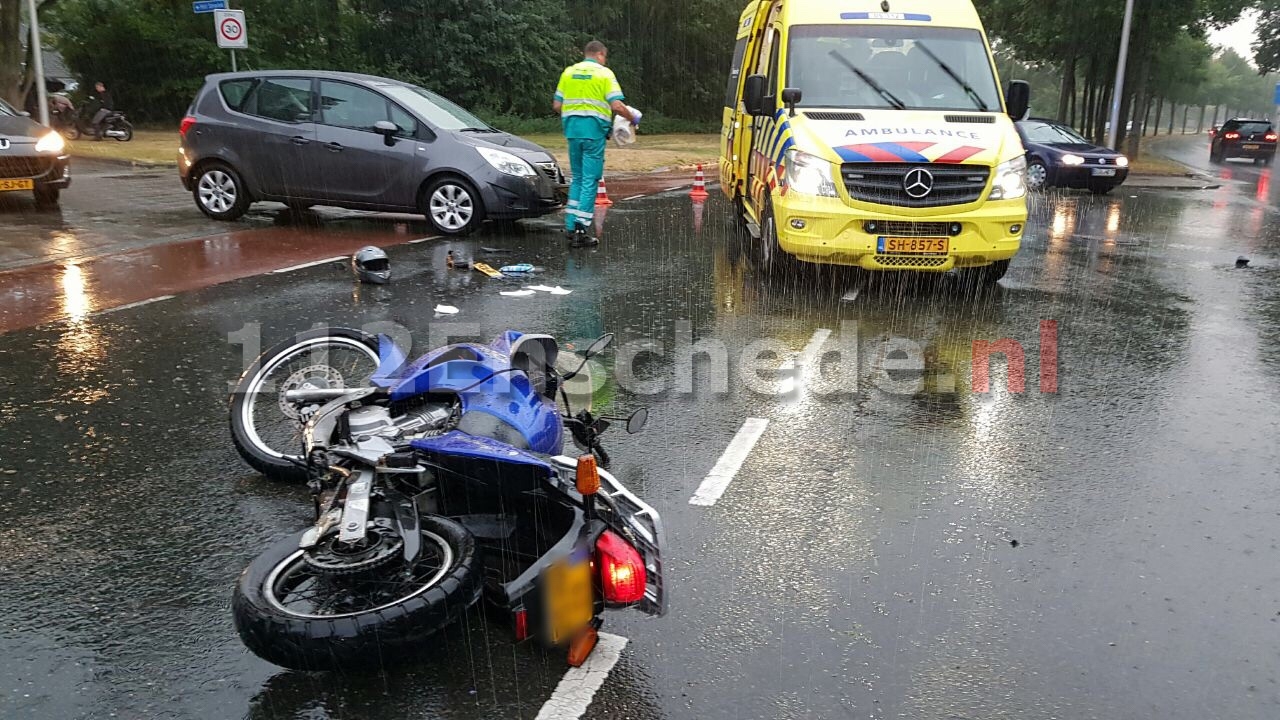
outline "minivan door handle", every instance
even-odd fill
[[[325,144],[325,148],[332,152],[340,152],[344,150],[344,146],[336,142],[330,142]]]
[[[302,136],[293,136],[291,139],[292,144],[300,146],[305,145],[310,143],[310,140]]]

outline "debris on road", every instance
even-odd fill
[[[476,270],[492,278],[499,278],[503,277],[502,273],[494,269],[486,263],[480,262],[472,263],[472,267]]]
[[[434,309],[434,312],[438,314],[457,314],[460,310],[456,307],[449,305],[438,304]]]
[[[520,263],[516,264],[504,266],[499,269],[499,272],[506,274],[528,274],[534,272],[535,268],[532,264],[526,263]]]
[[[1243,256],[1239,256],[1235,262],[1235,268],[1248,268],[1250,261],[1247,257]]]
[[[505,291],[500,291],[499,295],[511,297],[523,297],[535,294],[533,290],[523,290]]]

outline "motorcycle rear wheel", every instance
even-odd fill
[[[290,416],[291,409],[282,399],[284,391],[306,387],[361,387],[379,365],[378,340],[368,334],[345,328],[328,328],[301,333],[276,345],[260,356],[243,374],[229,399],[231,432],[234,445],[245,462],[269,478],[284,481],[305,481],[308,473],[298,463],[302,458],[302,424],[299,418]]]
[[[298,543],[303,533],[294,533],[267,549],[241,574],[234,591],[232,605],[234,623],[245,646],[267,662],[297,670],[379,671],[386,659],[417,648],[434,633],[455,620],[481,597],[483,572],[473,536],[461,524],[443,517],[423,515],[420,519],[423,544],[419,562],[411,571],[400,561],[353,577],[318,574],[305,562]]]

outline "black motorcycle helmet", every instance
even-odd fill
[[[389,282],[391,274],[388,256],[382,249],[372,246],[368,246],[359,250],[352,256],[351,263],[352,269],[360,282],[375,284],[385,284]]]

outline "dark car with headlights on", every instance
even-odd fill
[[[440,234],[461,235],[472,231],[485,220],[510,220],[542,216],[562,209],[567,192],[564,176],[553,157],[541,146],[494,128],[452,102],[423,88],[391,79],[342,72],[273,70],[209,75],[180,125],[179,175],[201,211],[217,220],[235,220],[255,201],[279,201],[296,210],[322,204],[363,210],[422,213]]]
[[[61,135],[0,100],[0,193],[19,192],[33,192],[37,205],[52,206],[57,204],[60,191],[70,185],[70,164],[65,141]]]
[[[1048,120],[1032,118],[1014,124],[1027,152],[1027,184],[1032,189],[1059,187],[1087,189],[1096,194],[1105,194],[1123,183],[1127,177],[1129,161],[1125,155],[1105,147],[1093,144],[1067,125]]]
[[[1210,150],[1210,162],[1219,163],[1232,158],[1252,159],[1255,164],[1270,164],[1275,158],[1277,151],[1277,132],[1271,122],[1264,119],[1259,120],[1238,118],[1226,121],[1212,139]]]

